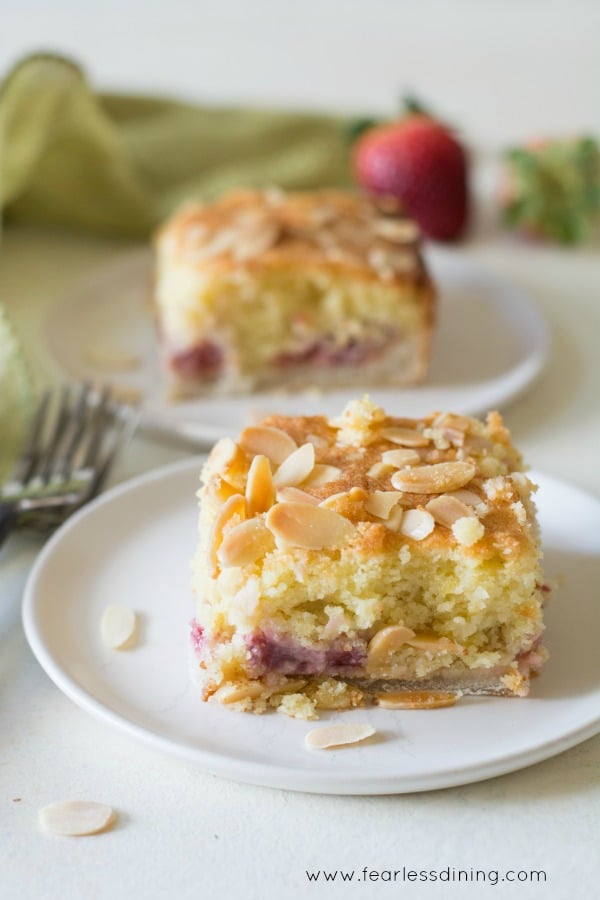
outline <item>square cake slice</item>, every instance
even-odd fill
[[[203,696],[247,710],[262,711],[271,705],[298,716],[312,716],[316,708],[347,708],[400,691],[527,695],[530,675],[544,663],[540,545],[532,494],[534,487],[523,472],[522,462],[498,413],[489,413],[486,422],[444,412],[413,420],[392,417],[366,399],[351,402],[339,418],[273,416],[243,431],[237,442],[225,438],[214,447],[203,470],[199,546],[193,562],[193,583],[197,606],[192,632],[196,671],[202,683]]]
[[[232,394],[273,386],[290,388],[348,386],[367,383],[406,384],[421,380],[427,371],[434,318],[435,292],[419,250],[419,231],[410,219],[384,214],[371,200],[337,191],[287,194],[274,191],[236,191],[209,205],[189,205],[166,223],[157,236],[155,298],[161,353],[174,398],[206,392]]]

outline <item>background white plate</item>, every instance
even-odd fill
[[[54,308],[48,323],[48,344],[57,362],[73,377],[114,384],[124,392],[141,393],[146,400],[142,426],[173,430],[199,440],[212,440],[239,431],[254,415],[267,414],[285,405],[287,415],[338,414],[347,401],[361,393],[360,389],[336,390],[319,395],[312,391],[295,394],[260,393],[249,397],[205,398],[173,404],[166,401],[162,393],[151,304],[151,260],[146,250],[129,253],[88,277],[60,304]],[[435,248],[426,254],[440,290],[439,318],[431,370],[425,384],[412,388],[378,388],[370,390],[373,399],[393,414],[415,417],[442,408],[465,414],[477,414],[505,406],[530,385],[542,369],[548,353],[548,330],[541,315],[519,288],[473,263],[459,252]],[[138,358],[139,366],[129,371],[117,372],[92,360],[94,350]]]
[[[533,475],[540,485],[538,500],[545,547],[547,576],[562,575],[563,585],[547,611],[547,640],[552,656],[527,699],[468,698],[452,708],[429,711],[387,711],[378,708],[323,715],[323,719],[345,718],[374,724],[379,737],[356,747],[311,753],[304,749],[304,736],[315,724],[291,719],[275,713],[254,717],[201,701],[188,675],[188,625],[193,614],[188,563],[194,549],[197,519],[195,498],[200,462],[193,460],[158,470],[112,490],[66,523],[46,545],[32,572],[25,593],[23,618],[28,641],[43,668],[63,692],[85,709],[155,747],[199,765],[205,771],[246,782],[305,791],[346,794],[409,792],[463,784],[512,771],[563,751],[600,731],[600,672],[598,649],[600,613],[596,590],[600,573],[600,503],[577,489],[546,476]],[[100,618],[105,605],[118,602],[134,608],[141,618],[141,632],[137,648],[120,652],[106,650],[100,640]]]

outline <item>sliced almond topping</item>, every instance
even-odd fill
[[[416,223],[409,219],[387,218],[378,218],[371,223],[371,227],[374,233],[378,236],[391,241],[403,243],[412,243],[418,240],[420,231]]]
[[[341,545],[353,535],[354,527],[348,520],[331,510],[303,503],[279,503],[271,508],[266,518],[266,524],[273,534],[288,545],[310,549],[330,549]]]
[[[210,469],[220,474],[236,457],[239,452],[239,448],[235,442],[229,436],[218,440],[213,447],[209,454],[207,462]]]
[[[112,649],[124,649],[130,642],[134,634],[136,627],[136,616],[135,612],[126,606],[118,605],[110,605],[105,608],[101,621],[101,635],[103,643],[108,647]]]
[[[385,478],[395,467],[385,463],[381,462],[377,462],[371,466],[367,473],[369,477],[377,479]]]
[[[238,443],[246,453],[253,456],[258,454],[266,456],[274,465],[281,465],[287,457],[297,449],[295,441],[285,432],[280,429],[269,426],[256,425],[247,427],[241,434]]]
[[[365,504],[365,509],[371,514],[382,519],[388,519],[393,508],[403,496],[400,492],[390,491],[375,491],[368,499]]]
[[[274,483],[277,488],[288,486],[295,486],[305,481],[312,471],[315,464],[315,455],[314,446],[310,443],[306,443],[291,453],[281,465],[275,474],[274,479]]]
[[[39,819],[42,826],[45,830],[56,835],[69,836],[82,836],[95,834],[105,829],[114,819],[114,811],[110,806],[92,801],[64,801],[50,804],[42,808],[39,812]]]
[[[246,502],[245,497],[239,494],[235,494],[228,499],[219,512],[212,526],[207,555],[211,573],[211,577],[217,577],[219,570],[217,553],[221,544],[225,527],[229,523],[236,518],[242,521],[246,518]]]
[[[306,748],[314,750],[318,750],[331,748],[359,742],[375,734],[375,729],[368,724],[356,723],[343,723],[314,729],[307,734],[305,740]]]
[[[414,637],[407,640],[407,644],[416,649],[436,654],[447,653],[451,653],[463,655],[465,651],[463,647],[446,637],[441,637],[432,633],[422,632],[424,633],[417,633]]]
[[[303,486],[308,487],[316,487],[324,485],[339,479],[342,474],[342,470],[335,466],[320,464],[315,464],[310,474],[303,482]]]
[[[369,643],[367,654],[367,668],[372,670],[378,668],[387,663],[390,655],[403,646],[412,638],[416,635],[413,630],[402,625],[394,625],[385,627],[376,633]]]
[[[244,261],[260,255],[268,250],[277,243],[281,231],[279,223],[275,221],[265,219],[264,221],[258,222],[240,231],[233,253],[235,261]]]
[[[475,492],[467,489],[460,489],[448,495],[455,498],[468,506],[476,507],[483,502],[482,498]]]
[[[422,540],[432,533],[435,526],[435,521],[433,517],[429,512],[419,509],[408,509],[404,514],[400,528],[400,532],[405,536],[417,541]]]
[[[350,493],[349,491],[341,491],[343,492],[338,492],[331,495],[318,503],[321,508],[330,509],[336,509],[340,502],[344,500],[349,497]]]
[[[388,529],[394,532],[399,532],[401,527],[404,516],[404,508],[399,504],[393,507],[387,519],[383,523]]]
[[[211,697],[218,702],[224,704],[231,704],[242,701],[249,698],[254,699],[261,695],[264,687],[258,682],[247,681],[249,682],[227,683],[218,688]]]
[[[455,490],[464,486],[474,477],[477,471],[475,464],[469,461],[454,461],[403,469],[395,473],[391,479],[392,485],[399,490],[411,493],[444,493]]]
[[[459,519],[463,517],[473,516],[474,514],[472,509],[456,497],[448,494],[443,494],[435,497],[427,503],[426,510],[432,514],[436,522],[444,526],[449,528]]]
[[[223,567],[236,567],[251,565],[275,548],[275,542],[272,534],[267,528],[262,518],[252,518],[244,521],[228,530],[225,534],[217,554],[219,562]]]
[[[382,455],[382,461],[384,465],[392,466],[399,469],[404,467],[417,465],[421,462],[421,458],[415,450],[408,449],[386,450]]]
[[[470,429],[472,422],[468,417],[459,415],[452,413],[440,413],[435,419],[433,423],[433,427],[438,428],[444,428],[446,427],[458,430],[464,433]]]
[[[292,502],[305,503],[317,506],[319,502],[318,498],[299,488],[289,486],[287,487],[279,488],[276,493],[277,502]]]
[[[397,427],[383,428],[380,433],[381,437],[385,438],[393,443],[408,447],[423,447],[428,446],[430,442],[429,438],[425,437],[422,433],[413,428]]]
[[[387,709],[433,709],[454,706],[460,696],[454,693],[440,692],[421,692],[401,691],[397,692],[384,693],[377,696],[377,704],[381,707]]]
[[[246,489],[247,513],[250,517],[268,511],[274,503],[275,497],[275,491],[270,463],[266,456],[256,455],[252,461],[248,474]]]

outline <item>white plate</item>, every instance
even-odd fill
[[[212,440],[238,431],[254,416],[284,407],[288,415],[337,415],[346,402],[361,392],[356,389],[294,394],[260,393],[250,397],[206,398],[172,404],[162,398],[151,304],[151,261],[146,251],[128,254],[88,277],[52,312],[48,325],[49,346],[56,360],[72,377],[107,382],[126,392],[141,393],[146,400],[142,425],[177,431],[199,440]],[[370,391],[375,401],[397,415],[417,416],[440,408],[465,414],[477,414],[505,406],[528,387],[542,370],[548,351],[548,333],[546,324],[527,296],[515,286],[472,262],[460,252],[436,249],[427,254],[441,294],[438,325],[431,371],[425,384],[411,389],[377,388]],[[136,358],[140,365],[127,373],[93,361],[98,352]]]
[[[197,515],[194,497],[200,463],[194,460],[161,469],[112,490],[66,523],[44,548],[26,587],[23,616],[28,641],[43,668],[63,692],[83,708],[154,747],[199,765],[204,771],[246,782],[305,791],[346,794],[413,792],[467,783],[519,769],[565,750],[600,731],[600,670],[598,664],[600,545],[600,503],[575,488],[545,476],[535,476],[541,486],[538,497],[548,576],[563,575],[564,585],[547,610],[547,641],[552,655],[527,699],[468,698],[452,708],[429,711],[388,711],[376,708],[322,716],[373,723],[379,739],[356,747],[312,753],[304,749],[304,736],[315,724],[293,720],[274,712],[257,717],[202,702],[188,675],[188,630],[192,612],[188,562],[194,548]],[[102,610],[110,603],[122,603],[135,609],[141,618],[141,634],[137,648],[122,652],[106,650],[99,639]]]

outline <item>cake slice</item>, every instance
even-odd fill
[[[384,214],[371,200],[337,191],[289,194],[273,191],[237,191],[210,205],[190,205],[167,222],[157,236],[155,300],[162,357],[174,397],[204,393],[242,393],[272,386],[293,388],[347,386],[369,383],[405,384],[420,381],[427,371],[434,318],[434,289],[419,251],[419,230],[412,221]]]
[[[445,412],[414,420],[390,417],[367,399],[351,402],[339,418],[274,416],[215,446],[204,468],[200,502],[200,543],[192,565],[197,614],[191,628],[196,667],[205,697],[246,710],[264,711],[270,705],[298,716],[312,716],[316,708],[346,708],[382,698],[382,704],[394,705],[392,694],[400,691],[527,695],[530,677],[544,662],[540,546],[530,482],[498,412],[489,414],[485,422]]]

